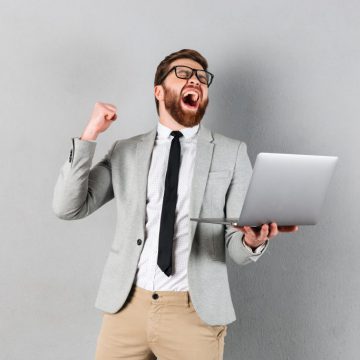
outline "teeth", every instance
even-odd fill
[[[192,97],[192,101],[195,102],[199,99],[199,94],[197,92],[193,91],[188,91],[184,93],[184,97],[188,96],[186,95],[191,95]]]

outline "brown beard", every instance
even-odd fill
[[[173,91],[169,89],[163,85],[164,91],[164,104],[166,109],[176,122],[186,127],[192,127],[200,123],[204,115],[209,101],[208,98],[200,104],[196,112],[184,111],[181,105],[181,96],[178,95]]]

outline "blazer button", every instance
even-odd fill
[[[141,239],[137,239],[137,244],[140,245],[142,244],[142,240]]]
[[[156,293],[155,292],[152,296],[152,298],[156,300],[157,299],[159,298],[159,295]]]

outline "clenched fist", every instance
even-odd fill
[[[96,102],[89,122],[81,138],[83,140],[95,140],[99,134],[107,130],[111,123],[117,119],[116,111],[116,107],[114,105],[106,103]]]

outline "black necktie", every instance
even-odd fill
[[[167,276],[170,276],[172,272],[172,254],[174,230],[175,218],[175,212],[177,199],[178,177],[180,165],[180,143],[179,138],[184,135],[179,131],[172,131],[170,135],[174,136],[172,140],[171,145],[166,176],[165,182],[165,186],[160,225],[159,238],[158,255],[157,264]]]

